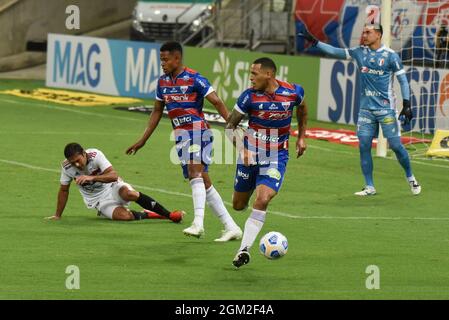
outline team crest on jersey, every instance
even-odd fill
[[[188,86],[181,86],[180,88],[183,94],[185,94],[188,89]]]
[[[385,61],[384,57],[383,59],[382,57],[378,62],[379,66],[383,66]]]
[[[290,102],[282,102],[282,105],[285,110],[288,110],[290,107]]]

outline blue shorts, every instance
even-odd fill
[[[382,128],[382,131],[385,138],[391,138],[400,136],[400,124],[396,116],[396,111],[391,109],[379,110],[374,110],[360,109],[357,124],[357,136],[372,137],[377,137],[379,130],[379,123]]]
[[[176,137],[176,148],[179,160],[180,160],[184,178],[188,179],[188,163],[193,161],[193,163],[200,163],[204,165],[204,172],[208,172],[208,165],[212,162],[213,140],[212,130],[198,130],[196,131],[184,131],[183,136]]]
[[[288,150],[284,150],[279,152],[277,159],[265,164],[260,164],[249,166],[242,165],[240,161],[239,162],[236,169],[234,190],[238,192],[246,192],[253,191],[258,185],[262,184],[269,187],[277,192],[280,190],[283,182],[288,160]]]

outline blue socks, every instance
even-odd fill
[[[359,136],[359,146],[361,166],[362,172],[365,179],[366,185],[374,187],[373,178],[373,164],[372,157],[371,153],[372,137]]]
[[[406,174],[407,178],[408,178],[412,177],[412,173],[409,156],[408,153],[405,148],[402,144],[400,140],[400,137],[396,137],[392,138],[389,138],[388,141],[390,148],[394,151],[399,162],[403,168]]]

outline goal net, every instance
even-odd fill
[[[449,14],[449,0],[393,0],[391,16],[391,47],[400,54],[409,80],[411,91],[411,103],[415,117],[409,126],[403,126],[403,135],[416,136],[425,139],[422,145],[416,144],[408,146],[412,157],[425,157],[425,153],[436,130],[449,130]]]
[[[411,103],[415,118],[407,125],[402,125],[402,136],[410,138],[406,144],[410,154],[414,158],[420,157],[426,158],[425,154],[437,129],[449,130],[449,0],[391,0],[387,2],[383,0],[296,0],[295,16],[297,32],[305,27],[321,40],[337,47],[352,47],[360,44],[363,26],[367,20],[368,8],[375,6],[381,9],[381,15],[385,12],[384,4],[389,2],[390,27],[383,25],[384,30],[390,30],[390,47],[397,52],[402,59],[411,90]],[[318,120],[329,121],[356,125],[359,101],[355,92],[359,81],[352,62],[335,62],[322,58],[320,74],[320,91],[331,93],[326,95],[320,95],[318,103]],[[297,52],[322,55],[318,50],[308,45],[302,38],[297,37]],[[398,81],[394,79],[398,110],[402,109],[402,103]],[[338,74],[333,75],[336,69],[340,70]],[[342,93],[337,95],[332,92]]]

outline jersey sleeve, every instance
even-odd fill
[[[297,105],[299,105],[303,102],[305,94],[304,89],[303,90],[302,86],[295,84],[295,90],[297,97],[297,101],[296,99]]]
[[[159,84],[159,80],[157,83],[156,90],[156,100],[161,101],[163,101],[163,97],[161,88]]]
[[[212,87],[207,79],[199,74],[197,74],[195,78],[194,87],[194,91],[198,93],[202,99],[203,98],[205,97],[216,90]]]
[[[394,54],[391,54],[390,62],[390,66],[393,72],[396,76],[398,76],[402,74],[405,74],[405,70],[404,70],[402,62],[400,58],[397,53],[392,53]]]
[[[101,171],[102,172],[103,172],[107,169],[112,166],[112,165],[102,152],[99,150],[95,150],[96,154],[94,158],[95,164]]]
[[[71,182],[73,178],[67,174],[63,167],[61,169],[60,184],[63,185],[69,185]]]
[[[249,113],[250,109],[250,94],[249,90],[246,90],[240,95],[234,107],[235,110],[242,114],[244,114]]]
[[[357,60],[357,58],[359,55],[362,49],[359,45],[358,47],[354,47],[345,49],[346,53],[346,59],[348,60],[352,59]]]

